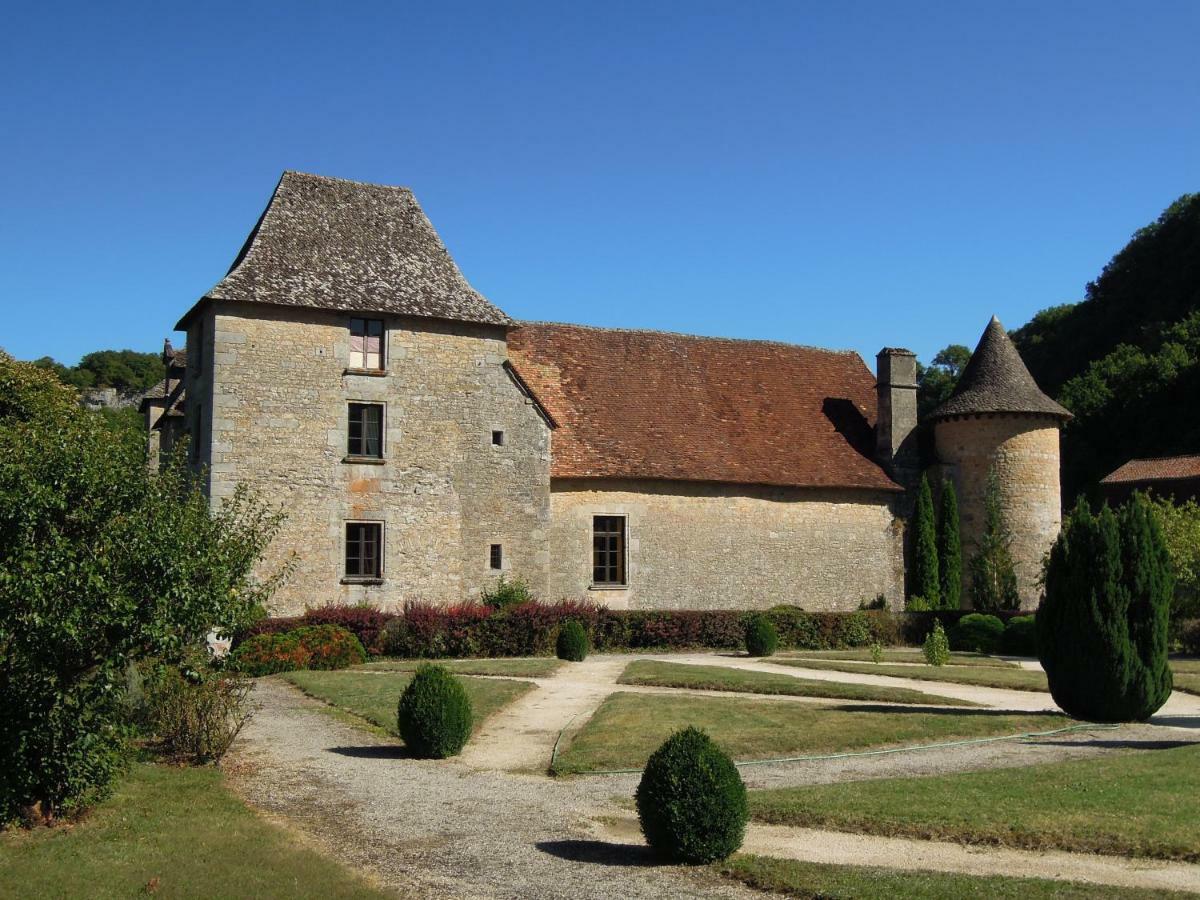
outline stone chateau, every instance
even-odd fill
[[[296,554],[296,572],[274,602],[277,613],[333,602],[395,607],[410,599],[459,604],[506,575],[523,577],[543,599],[576,598],[627,608],[751,608],[790,602],[809,610],[849,610],[879,598],[900,609],[905,593],[905,518],[922,468],[957,484],[966,556],[981,532],[987,472],[997,471],[1025,606],[1036,603],[1036,574],[1060,526],[1059,428],[1069,414],[1038,389],[998,321],[990,322],[954,395],[929,418],[934,456],[923,459],[918,440],[915,355],[903,349],[883,349],[874,376],[855,353],[775,343],[513,320],[468,285],[410,190],[286,172],[226,276],[183,315],[176,328],[187,333],[186,351],[165,348],[166,380],[143,402],[154,454],[168,451],[183,434],[214,504],[245,483],[288,514],[267,566]]]

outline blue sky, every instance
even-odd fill
[[[1013,328],[1047,305],[1074,300],[1127,238],[1182,193],[1200,190],[1200,67],[1195,63],[1200,3],[898,3],[710,2],[270,4],[10,4],[0,45],[0,345],[22,359],[49,354],[71,364],[92,348],[157,349],[179,316],[223,274],[285,168],[412,187],[472,284],[514,317],[783,340],[860,351],[869,362],[884,344],[909,346],[926,359],[948,342],[974,343],[993,311]]]

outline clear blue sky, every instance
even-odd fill
[[[0,345],[22,359],[49,354],[71,364],[92,348],[158,349],[180,314],[222,276],[285,168],[412,187],[472,284],[514,317],[776,339],[860,351],[869,362],[882,345],[907,345],[926,359],[947,342],[974,343],[993,311],[1013,328],[1047,305],[1075,300],[1116,249],[1181,193],[1200,189],[1200,3],[1005,2],[875,3],[786,2],[243,3],[9,4],[0,43]]]

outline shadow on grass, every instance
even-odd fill
[[[380,745],[348,746],[337,746],[328,748],[328,752],[348,757],[367,759],[417,759],[404,745],[392,745],[382,744]]]
[[[837,711],[893,714],[898,713],[921,714],[938,713],[936,714],[969,717],[1042,717],[1060,719],[1065,719],[1062,713],[1054,710],[1039,710],[1035,711],[998,709],[982,707],[949,707],[937,705],[929,706],[878,704],[865,705],[851,704],[838,704],[829,708]]]
[[[1200,715],[1169,715],[1157,716],[1151,717],[1148,723],[1152,725],[1191,729],[1200,729]]]
[[[1059,746],[1088,747],[1104,749],[1121,749],[1144,750],[1148,751],[1173,749],[1181,747],[1196,746],[1195,741],[1147,740],[1111,740],[1097,739],[1077,741],[1054,740],[1048,739],[1035,739],[1027,743],[1038,746]]]
[[[615,843],[592,840],[539,841],[535,846],[539,850],[552,856],[572,862],[596,863],[602,865],[628,867],[648,867],[662,865],[662,861],[646,845]]]

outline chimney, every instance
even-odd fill
[[[876,445],[877,459],[898,483],[907,488],[914,486],[921,470],[916,435],[917,411],[916,356],[910,350],[895,348],[883,348],[877,356],[877,404]]]

